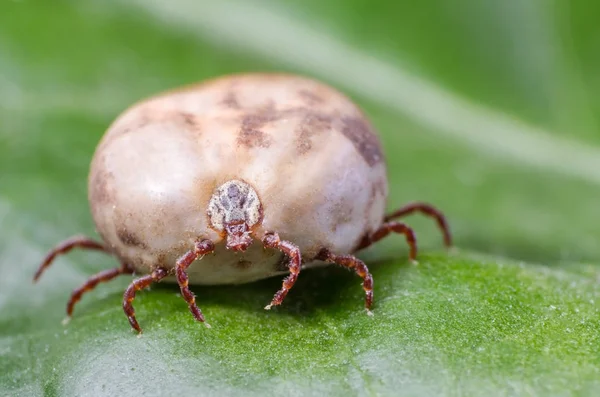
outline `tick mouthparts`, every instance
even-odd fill
[[[227,234],[227,239],[226,248],[234,251],[243,252],[250,246],[252,242],[252,238],[249,232],[249,228],[246,222],[242,221],[241,222],[230,222],[225,225],[225,230]]]
[[[226,248],[235,251],[239,252],[243,252],[252,244],[252,239],[247,232],[243,234],[237,235],[228,234],[227,239]]]

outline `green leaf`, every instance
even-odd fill
[[[599,311],[600,161],[600,86],[596,46],[598,5],[592,2],[478,1],[375,2],[362,0],[284,2],[268,1],[116,0],[96,2],[38,0],[0,3],[0,344],[0,395],[98,396],[103,395],[515,395],[595,395],[600,387],[600,319]],[[144,335],[133,334],[121,309],[122,292],[131,280],[124,276],[85,295],[68,326],[60,325],[69,293],[93,273],[118,265],[114,259],[94,253],[74,253],[59,259],[35,287],[30,279],[47,249],[76,232],[96,236],[87,205],[86,180],[90,158],[107,125],[128,105],[152,93],[222,74],[252,70],[294,71],[317,77],[343,90],[361,104],[382,135],[390,173],[390,209],[415,199],[433,202],[447,213],[459,250],[442,253],[440,235],[430,220],[414,216],[406,220],[417,230],[421,252],[418,265],[408,264],[403,239],[394,236],[362,254],[376,279],[374,317],[368,317],[362,308],[364,296],[357,276],[336,267],[304,271],[282,306],[267,313],[262,309],[282,283],[280,277],[237,287],[193,287],[211,329],[194,322],[175,285],[161,284],[137,295],[135,307]]]

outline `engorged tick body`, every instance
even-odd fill
[[[243,74],[224,77],[154,97],[132,106],[113,123],[97,147],[89,174],[89,200],[95,224],[103,244],[84,237],[74,237],[62,243],[48,254],[35,276],[36,280],[57,255],[78,247],[102,250],[117,257],[122,266],[98,274],[74,292],[67,307],[69,317],[76,303],[86,291],[121,274],[146,274],[131,283],[124,295],[123,308],[133,328],[141,332],[131,305],[137,291],[163,279],[176,281],[195,319],[205,322],[188,284],[228,284],[245,283],[279,274],[290,273],[268,307],[281,304],[303,268],[332,262],[354,269],[363,280],[367,309],[371,307],[373,280],[365,264],[351,254],[394,232],[404,234],[410,247],[410,259],[417,257],[415,237],[409,226],[391,219],[419,211],[434,217],[443,231],[446,245],[451,245],[449,230],[441,213],[425,203],[410,204],[389,215],[384,215],[388,190],[386,169],[380,142],[372,126],[357,106],[341,93],[323,84],[304,77],[280,74]]]

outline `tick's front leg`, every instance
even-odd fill
[[[289,291],[295,283],[298,277],[301,267],[301,253],[299,248],[290,242],[283,240],[281,240],[278,234],[272,232],[265,235],[262,241],[266,248],[271,248],[278,249],[289,257],[289,262],[288,266],[290,273],[284,280],[282,287],[274,296],[270,304],[265,307],[266,310],[270,310],[272,306],[279,305],[281,304]]]
[[[127,316],[131,326],[140,334],[142,331],[136,319],[134,309],[132,305],[136,292],[149,286],[153,283],[159,281],[168,275],[168,271],[163,268],[157,268],[149,275],[147,275],[135,280],[129,285],[124,294],[123,303],[123,308],[126,315]]]
[[[188,304],[190,311],[196,320],[205,324],[205,326],[210,328],[209,324],[205,322],[205,319],[201,311],[196,304],[195,296],[189,288],[189,281],[186,270],[194,261],[203,256],[214,251],[214,244],[211,240],[205,239],[195,243],[194,249],[189,251],[181,257],[178,260],[176,264],[176,274],[178,283],[183,297]]]

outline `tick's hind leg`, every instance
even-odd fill
[[[415,212],[420,212],[425,215],[434,218],[440,230],[442,231],[445,245],[448,247],[452,246],[452,239],[449,227],[444,215],[441,211],[429,204],[420,202],[416,202],[414,203],[410,203],[404,206],[385,217],[385,222],[388,222],[394,219],[409,215]]]
[[[265,247],[277,249],[279,250],[288,256],[289,260],[288,269],[289,267],[290,274],[284,279],[282,287],[274,296],[270,304],[265,307],[266,310],[270,310],[272,306],[279,305],[281,304],[289,291],[293,286],[297,280],[301,267],[301,253],[299,248],[290,242],[281,239],[277,233],[267,233],[262,240]]]
[[[128,319],[131,326],[140,334],[142,331],[135,317],[135,313],[132,304],[136,294],[136,292],[149,286],[153,283],[157,282],[166,277],[168,273],[166,269],[162,268],[157,268],[149,275],[147,275],[135,280],[129,285],[124,294],[123,301],[123,309]]]
[[[373,302],[373,278],[364,262],[352,255],[337,255],[332,253],[326,249],[322,249],[315,259],[324,261],[330,263],[334,263],[354,270],[363,280],[363,288],[366,295],[365,304],[365,308],[370,315],[373,313],[369,312]]]
[[[72,316],[73,310],[76,303],[81,299],[83,294],[92,290],[100,283],[109,281],[122,274],[133,274],[133,269],[128,265],[124,263],[119,267],[103,271],[91,277],[81,286],[73,291],[67,305],[67,321]]]
[[[39,267],[34,276],[33,281],[36,282],[42,274],[51,264],[58,255],[65,254],[75,248],[80,248],[90,250],[97,250],[109,253],[108,249],[102,244],[84,236],[74,236],[60,243],[49,252],[48,253]]]
[[[417,250],[416,239],[413,230],[408,226],[400,222],[390,221],[382,224],[376,231],[369,235],[366,235],[361,242],[357,250],[363,249],[382,239],[392,232],[405,235],[407,243],[410,249],[409,257],[412,261],[416,261]]]

